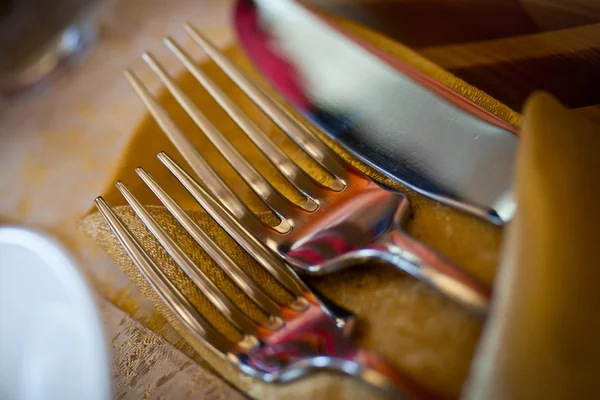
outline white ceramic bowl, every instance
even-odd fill
[[[19,227],[0,227],[0,398],[14,400],[69,399],[86,400],[106,400],[110,398],[109,359],[97,310],[95,306],[93,296],[76,264],[66,250],[54,240],[43,234]]]

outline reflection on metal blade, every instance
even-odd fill
[[[390,177],[432,198],[486,218],[496,223],[506,222],[513,216],[515,206],[511,193],[513,166],[518,140],[513,127],[454,92],[440,85],[406,65],[395,65],[351,40],[326,22],[291,0],[256,0],[240,2],[236,11],[236,27],[242,46],[264,75],[292,105],[366,163]]]

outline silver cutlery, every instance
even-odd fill
[[[189,332],[218,355],[249,375],[267,382],[286,382],[298,379],[320,370],[327,370],[345,374],[373,386],[394,397],[428,399],[437,398],[375,353],[353,346],[350,335],[355,321],[351,314],[333,305],[327,304],[304,284],[282,260],[275,256],[242,227],[238,230],[244,239],[243,244],[249,254],[277,280],[294,298],[289,304],[278,301],[260,286],[239,266],[229,256],[143,169],[137,168],[136,172],[181,223],[186,230],[264,315],[260,318],[247,315],[206,275],[196,266],[189,256],[135,197],[123,183],[118,182],[117,187],[137,215],[166,252],[235,330],[236,337],[232,338],[217,330],[192,304],[178,287],[156,263],[106,201],[100,197],[95,200],[96,206],[112,231],[142,275]],[[200,185],[194,184],[197,191],[203,193],[203,199],[217,209],[221,207]],[[233,216],[221,209],[228,224],[240,226]],[[179,168],[165,153],[160,156],[174,167]]]
[[[248,185],[272,212],[280,218],[277,226],[267,226],[248,208],[209,165],[136,75],[130,71],[126,72],[127,78],[154,118],[217,202],[207,201],[206,194],[190,175],[162,153],[159,158],[211,216],[251,254],[254,250],[247,243],[247,236],[267,247],[301,273],[321,275],[351,266],[363,264],[368,259],[384,260],[456,301],[474,310],[486,312],[491,290],[440,254],[406,234],[401,228],[409,207],[408,200],[403,194],[382,188],[335,154],[305,126],[251,81],[213,45],[189,25],[185,28],[192,38],[249,97],[299,146],[334,177],[331,185],[325,186],[307,174],[289,157],[215,84],[177,43],[168,37],[164,43],[240,127],[286,179],[304,196],[305,202],[298,207],[275,189],[227,140],[151,54],[145,53],[143,58],[181,105]]]
[[[254,0],[237,2],[234,12],[234,25],[240,45],[266,79],[294,107],[350,152],[378,171],[431,198],[500,224],[510,220],[515,210],[515,203],[512,194],[512,177],[518,140],[515,127],[477,104],[406,63],[365,42],[324,17],[319,16],[294,0]],[[507,108],[505,112],[516,118]]]

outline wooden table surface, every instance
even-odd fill
[[[325,7],[329,12],[352,19],[381,32],[411,47],[432,61],[494,97],[515,110],[520,111],[527,97],[535,90],[547,90],[570,108],[590,107],[586,112],[600,118],[597,106],[600,102],[600,1],[594,0],[342,0],[299,0],[305,3]]]

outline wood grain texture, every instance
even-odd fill
[[[308,0],[304,2],[324,8],[329,12],[355,20],[411,47],[435,63],[514,109],[520,111],[526,98],[536,90],[546,90],[571,108],[600,105],[600,1],[592,0],[401,0],[340,0],[336,1]]]

